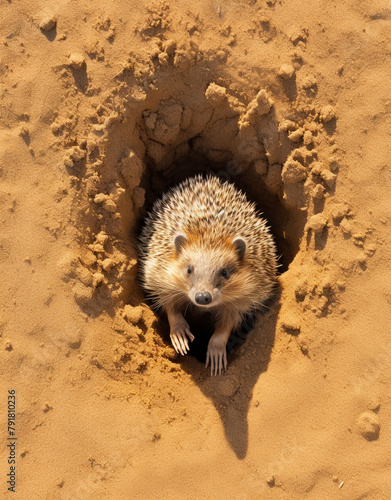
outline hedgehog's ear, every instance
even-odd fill
[[[185,235],[181,234],[177,234],[175,237],[174,242],[175,247],[178,254],[181,253],[182,249],[187,242],[187,239]]]
[[[233,241],[233,247],[236,252],[238,256],[240,261],[242,261],[245,255],[246,251],[246,242],[240,237],[236,237]]]

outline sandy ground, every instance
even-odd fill
[[[7,0],[0,5],[0,257],[1,485],[1,498],[34,499],[386,499],[391,498],[390,463],[390,182],[390,57],[391,9],[388,1],[189,1],[137,2]],[[163,191],[190,174],[211,170],[244,188],[269,218],[281,256],[280,294],[268,313],[258,318],[251,336],[230,356],[227,374],[213,379],[195,357],[178,358],[168,342],[167,324],[150,310],[137,283],[136,241],[146,210]],[[13,435],[13,392],[16,396],[15,431]]]

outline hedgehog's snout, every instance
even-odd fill
[[[195,300],[198,305],[207,305],[211,303],[212,301],[212,296],[209,292],[205,291],[206,292],[199,292],[195,294]]]
[[[192,302],[197,306],[201,308],[206,308],[215,307],[219,305],[220,301],[220,294],[218,290],[214,288],[213,290],[208,287],[199,287],[190,291],[189,296]]]

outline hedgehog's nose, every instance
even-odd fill
[[[196,303],[200,305],[206,305],[211,303],[212,299],[212,297],[210,293],[208,292],[198,292],[197,294],[196,292],[195,299]]]

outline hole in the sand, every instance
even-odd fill
[[[198,174],[215,174],[232,183],[246,194],[268,222],[276,243],[281,273],[285,272],[298,252],[306,221],[304,206],[303,166],[298,167],[296,159],[305,163],[308,155],[301,159],[300,148],[292,160],[287,183],[283,176],[286,161],[294,148],[288,137],[293,121],[280,127],[276,111],[266,89],[260,90],[254,98],[242,103],[236,96],[235,91],[216,84],[197,81],[190,92],[185,82],[176,96],[168,89],[161,88],[146,99],[141,99],[123,111],[121,120],[106,118],[108,133],[101,145],[89,145],[87,160],[84,149],[73,146],[69,153],[72,169],[77,163],[81,176],[87,168],[86,190],[92,202],[90,229],[87,235],[89,248],[97,258],[90,257],[87,264],[93,273],[94,291],[80,290],[78,299],[96,314],[109,309],[114,316],[116,298],[136,306],[144,299],[141,290],[136,284],[137,239],[146,214],[161,195],[185,179]],[[96,116],[104,115],[104,106],[98,106]],[[94,124],[98,132],[103,128]]]
[[[280,266],[279,273],[286,271],[298,250],[301,232],[298,228],[302,222],[295,221],[294,214],[284,206],[278,193],[271,193],[261,176],[252,164],[245,168],[233,159],[226,161],[212,161],[201,151],[197,150],[197,137],[180,147],[186,150],[186,154],[178,156],[172,163],[162,168],[161,165],[156,165],[155,161],[147,156],[144,175],[141,184],[146,193],[145,206],[145,211],[149,212],[152,208],[155,201],[161,197],[163,193],[176,186],[187,178],[200,174],[207,175],[212,174],[232,183],[246,194],[247,198],[255,203],[258,210],[268,222],[274,237],[280,259]],[[196,357],[199,361],[204,362],[208,343],[214,329],[214,321],[211,315],[205,314],[201,316],[186,316],[196,340],[190,346],[189,354]],[[230,353],[239,345],[243,343],[247,336],[254,326],[255,315],[250,314],[244,320],[236,332],[232,332],[227,348]],[[262,160],[263,164],[257,164],[258,169],[268,170],[267,160]],[[168,343],[169,339],[167,328],[163,327],[161,333]],[[139,234],[145,220],[141,218],[138,229]],[[264,312],[270,307],[275,297],[265,307]],[[290,223],[292,228],[288,229]]]

